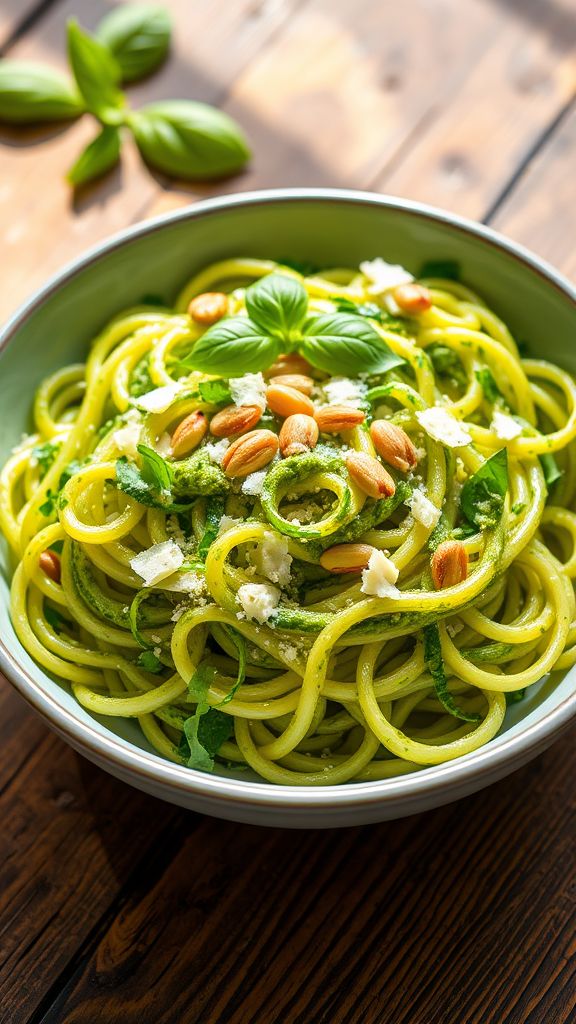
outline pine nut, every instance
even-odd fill
[[[295,414],[288,417],[283,424],[279,436],[280,449],[283,456],[288,457],[294,455],[303,454],[314,448],[318,440],[319,430],[317,423],[312,417],[304,414]]]
[[[180,458],[186,455],[195,449],[205,435],[207,430],[207,421],[205,415],[199,411],[195,411],[180,422],[172,435],[171,442],[172,453],[175,458]]]
[[[215,323],[227,314],[228,306],[228,298],[224,293],[216,292],[206,292],[195,297],[190,303],[188,307],[188,313],[195,322],[204,326],[209,326]]]
[[[212,435],[219,437],[228,437],[244,433],[251,430],[260,421],[262,414],[262,409],[258,406],[239,406],[231,405],[224,408],[213,417],[210,423],[210,431]]]
[[[363,492],[369,496],[377,499],[392,496],[395,492],[395,483],[392,477],[377,459],[365,453],[359,452],[352,452],[347,455],[345,460],[348,471],[351,478]]]
[[[250,432],[236,439],[226,451],[222,460],[222,466],[228,478],[246,476],[262,468],[270,462],[278,450],[279,442],[277,435],[269,430],[261,429]]]
[[[51,550],[47,549],[40,554],[39,559],[39,565],[42,571],[51,579],[56,583],[60,583],[61,577],[61,566],[60,559],[57,553]]]
[[[384,462],[404,473],[416,467],[418,461],[415,447],[409,437],[403,429],[386,420],[373,420],[370,429],[370,434],[376,450]]]

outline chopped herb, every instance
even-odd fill
[[[149,355],[146,355],[137,363],[131,375],[129,387],[129,392],[131,396],[137,398],[145,394],[154,389],[155,385],[149,373]]]
[[[61,446],[60,442],[52,442],[48,441],[40,445],[35,446],[32,450],[32,455],[37,462],[41,470],[41,475],[44,476],[53,463]]]
[[[505,697],[507,706],[510,706],[514,704],[518,703],[524,699],[526,694],[526,688],[522,689],[505,693]]]
[[[467,382],[467,377],[462,362],[456,353],[449,347],[435,344],[428,348],[427,353],[431,359],[434,370],[438,375],[449,378],[454,385],[459,386],[465,386]]]
[[[161,672],[163,668],[162,662],[160,660],[151,650],[144,650],[139,655],[136,664],[147,671],[155,674]]]
[[[346,297],[342,296],[330,296],[330,300],[334,303],[339,312],[348,313],[370,319],[374,319],[387,329],[405,336],[409,336],[411,332],[408,330],[407,321],[393,316],[374,303],[368,302],[358,304]]]
[[[234,644],[238,652],[238,671],[236,681],[218,706],[224,705],[230,702],[233,698],[235,694],[244,681],[246,672],[247,650],[247,646],[244,637],[231,627],[223,626],[224,629]]]
[[[501,517],[505,498],[508,488],[508,469],[507,450],[503,448],[488,459],[483,464],[468,480],[461,491],[461,510],[468,521],[480,530],[496,526]]]
[[[541,464],[546,484],[549,490],[555,482],[562,478],[563,472],[559,467],[555,457],[551,454],[539,455],[539,460]]]
[[[512,505],[511,510],[513,514],[518,515],[523,511],[526,506],[526,502],[517,502]]]
[[[231,402],[231,395],[228,383],[222,379],[215,379],[217,380],[201,381],[198,386],[199,395],[203,401],[212,404],[222,404]]]
[[[208,692],[217,670],[205,663],[200,663],[188,685],[189,698],[198,701],[195,712],[183,723],[183,735],[179,750],[188,767],[204,771],[211,772],[214,766],[214,757],[218,752],[223,742],[231,736],[233,731],[233,718],[209,706],[207,702]]]
[[[458,281],[460,280],[460,265],[457,261],[446,259],[448,260],[436,260],[426,261],[421,267],[417,278],[440,278]]]
[[[489,368],[484,368],[474,373],[481,386],[484,396],[489,403],[494,404],[502,400],[503,396],[497,385],[494,377]]]
[[[424,659],[433,680],[436,697],[446,712],[457,718],[470,722],[477,722],[481,720],[480,714],[466,712],[457,706],[448,688],[444,663],[442,653],[439,629],[437,623],[432,623],[424,628],[423,632],[424,644]]]
[[[39,506],[39,511],[43,516],[48,517],[52,516],[54,513],[56,508],[58,496],[57,492],[50,489],[47,492],[45,501]]]

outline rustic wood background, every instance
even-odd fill
[[[0,690],[0,863],[0,1022],[9,1024],[568,1024],[576,1012],[574,808],[574,742],[569,734],[525,770],[465,802],[405,821],[346,831],[289,833],[224,823],[176,810],[126,787],[84,761],[50,733],[4,681]],[[175,21],[175,46],[162,72],[129,90],[135,105],[153,98],[189,96],[216,103],[239,119],[251,138],[255,156],[248,172],[217,188],[185,185],[148,172],[128,145],[121,168],[74,198],[62,178],[94,128],[88,116],[70,126],[27,131],[0,127],[0,312],[3,317],[62,263],[124,225],[216,192],[280,185],[347,185],[425,200],[487,222],[533,248],[568,274],[576,275],[576,1],[567,0],[166,0]],[[91,29],[108,6],[101,0],[0,0],[0,52],[7,56],[63,63],[65,21],[72,13]]]

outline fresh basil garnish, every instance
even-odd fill
[[[543,470],[545,482],[548,489],[558,480],[562,477],[563,472],[559,467],[555,458],[552,454],[548,454],[539,455],[539,460]]]
[[[334,303],[338,312],[348,313],[366,318],[375,320],[387,329],[403,336],[409,336],[410,332],[408,329],[407,321],[391,315],[376,304],[371,302],[357,303],[344,296],[331,296],[330,301]]]
[[[482,465],[468,480],[462,489],[460,501],[461,509],[466,518],[471,524],[479,529],[491,528],[497,525],[501,517],[505,498],[508,488],[508,462],[507,451],[504,447],[488,459]]]
[[[302,284],[294,278],[280,273],[272,273],[262,278],[246,289],[245,302],[249,317],[264,331],[271,335],[279,334],[284,340],[303,323],[308,307],[308,295]]]
[[[503,396],[490,369],[486,368],[481,369],[474,374],[481,386],[484,396],[489,403],[493,404],[503,400]]]
[[[258,371],[273,363],[281,350],[280,340],[264,333],[255,322],[245,317],[222,319],[211,327],[196,342],[190,354],[180,365],[210,373],[225,373],[230,377],[245,373]]]
[[[110,11],[100,22],[96,31],[96,38],[109,49],[120,66],[122,81],[127,82],[135,81],[147,75],[160,65],[166,56],[170,45],[171,24],[169,15],[165,8],[134,4],[123,4]]]
[[[355,376],[360,372],[381,373],[403,364],[404,360],[395,354],[366,320],[353,315],[336,313],[312,317],[304,324],[303,339],[299,347],[302,354],[313,365],[331,374],[338,373]]]
[[[120,157],[121,142],[119,129],[114,126],[104,125],[99,133],[86,147],[68,172],[67,177],[71,184],[78,186],[94,179],[105,173],[117,164]]]
[[[138,444],[137,449],[142,459],[141,476],[146,483],[160,491],[170,491],[173,481],[174,476],[172,468],[169,463],[165,460],[153,449],[142,444]]]
[[[188,767],[210,772],[214,769],[214,757],[218,752],[223,742],[232,735],[234,728],[233,718],[209,706],[207,702],[208,693],[216,672],[214,667],[201,662],[188,684],[188,698],[197,701],[196,711],[183,724],[183,733],[179,752]]]
[[[158,508],[166,512],[183,512],[189,510],[191,501],[185,504],[173,502],[171,492],[159,489],[156,485],[146,481],[136,465],[123,456],[116,461],[116,486],[122,491],[146,507]]]
[[[142,156],[152,166],[171,175],[185,179],[207,179],[221,177],[237,172],[248,160],[250,152],[245,139],[237,124],[224,113],[205,104],[189,100],[171,100],[148,105],[137,110],[127,118]]]
[[[141,667],[146,671],[156,674],[162,671],[163,667],[162,663],[152,650],[145,650],[140,653],[137,659],[136,664]]]
[[[84,103],[76,88],[68,77],[49,66],[23,61],[1,60],[0,65],[0,121],[22,124],[71,119],[80,115],[84,109]]]
[[[79,90],[85,102],[87,109],[105,124],[121,124],[124,118],[125,97],[118,87],[121,75],[120,67],[106,46],[80,28],[75,19],[68,21],[68,57]]]

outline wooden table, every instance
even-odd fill
[[[3,1024],[346,1024],[559,1024],[576,1019],[573,735],[567,735],[544,756],[515,775],[465,802],[401,822],[345,831],[291,833],[228,824],[182,812],[131,790],[87,763],[54,737],[5,683],[0,691],[2,899],[0,918],[0,1019]],[[148,174],[129,145],[120,169],[74,198],[62,178],[94,127],[88,117],[67,128],[0,132],[1,311],[3,316],[67,259],[124,225],[216,192],[279,185],[348,185],[426,200],[487,222],[521,240],[569,274],[576,274],[576,5],[574,0],[296,0],[170,0],[177,35],[172,57],[161,73],[130,90],[135,105],[153,98],[187,95],[217,103],[241,120],[253,143],[254,160],[247,173],[219,187],[190,187]],[[63,63],[65,19],[73,13],[90,29],[107,6],[100,0],[1,0],[0,41],[5,55]]]

